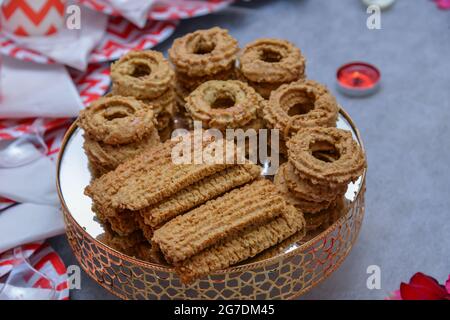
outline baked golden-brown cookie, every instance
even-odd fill
[[[113,93],[124,96],[132,96],[138,99],[154,99],[163,95],[174,82],[174,72],[169,63],[160,52],[149,50],[145,51],[131,51],[123,56],[116,62],[111,65],[111,76],[113,84]]]
[[[294,81],[303,77],[305,69],[305,60],[300,50],[291,43],[285,40],[264,38],[255,41],[247,45],[239,56],[239,63],[240,71],[245,78],[251,81],[259,83],[284,83]]]
[[[109,144],[126,144],[140,140],[154,127],[154,113],[141,102],[131,97],[113,96],[99,98],[87,108],[81,111],[78,120],[79,126],[84,129],[85,134],[96,140]]]
[[[187,34],[180,38],[175,39],[172,46],[169,50],[169,56],[176,69],[176,71],[190,77],[200,77],[209,76],[213,74],[218,74],[224,71],[229,70],[233,67],[236,59],[236,55],[239,49],[237,41],[230,35],[227,30],[216,27],[205,30],[198,30],[192,33]]]
[[[205,128],[215,128],[222,130],[229,128],[242,128],[258,118],[258,113],[262,103],[262,98],[249,86],[241,81],[231,80],[226,81],[212,80],[202,84],[187,97],[185,106],[188,113],[194,121],[201,121]]]
[[[336,125],[339,108],[335,99],[325,86],[311,80],[299,81],[283,85],[271,93],[269,100],[265,103],[263,111],[264,118],[271,128],[279,129],[284,140],[286,141],[299,130],[306,127],[320,126],[325,127],[332,127]]]
[[[83,146],[90,163],[93,167],[94,171],[99,169],[101,173],[100,175],[115,169],[120,164],[140,154],[145,150],[150,148],[160,143],[160,140],[158,132],[155,127],[151,131],[140,140],[126,144],[116,145],[107,144],[103,142],[95,140],[88,135],[85,135],[84,139],[85,139]],[[95,176],[99,176],[97,173]]]
[[[332,128],[312,127],[301,130],[287,142],[289,160],[296,170],[302,177],[310,180],[313,184],[327,185],[333,188],[353,182],[362,175],[366,167],[366,160],[362,149],[353,138],[351,132],[336,128]],[[317,157],[315,155],[317,151],[331,153],[335,155],[335,160],[331,162],[324,161],[321,156]]]
[[[328,201],[324,200],[318,201],[312,201],[303,199],[297,196],[289,189],[287,185],[285,176],[286,172],[287,163],[285,163],[280,166],[276,175],[275,174],[274,183],[277,187],[279,191],[285,198],[288,203],[292,205],[297,209],[304,213],[315,213],[327,208],[330,207],[333,201]]]

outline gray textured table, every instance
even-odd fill
[[[427,273],[443,282],[450,272],[450,226],[448,222],[450,199],[450,11],[439,11],[430,0],[398,1],[392,9],[382,13],[382,30],[368,30],[366,26],[367,15],[359,0],[321,0],[275,1],[255,0],[250,3],[242,4],[225,12],[182,22],[172,37],[156,49],[165,51],[175,37],[200,28],[208,28],[216,25],[227,28],[243,44],[259,37],[277,37],[289,39],[298,45],[306,56],[308,76],[329,85],[360,128],[367,149],[369,166],[366,201],[366,214],[361,233],[356,245],[342,266],[329,278],[305,296],[306,299],[382,299],[418,270]],[[382,90],[370,98],[350,99],[335,92],[334,79],[337,67],[351,60],[365,60],[378,66],[382,72]],[[71,299],[110,299],[115,298],[83,274],[82,290],[72,290]],[[50,240],[67,264],[77,263],[64,236]],[[378,265],[381,269],[381,290],[369,290],[366,286],[368,265]]]

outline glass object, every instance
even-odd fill
[[[337,84],[340,91],[345,94],[351,96],[364,96],[372,94],[378,90],[381,76],[380,71],[374,66],[368,63],[362,62],[351,62],[340,67],[337,72]]]
[[[48,148],[43,138],[43,133],[39,129],[41,126],[40,121],[35,121],[31,130],[32,133],[23,135],[16,139],[0,141],[0,168],[10,168],[23,166],[40,158],[48,152]]]

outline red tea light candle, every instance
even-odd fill
[[[340,91],[345,94],[351,96],[366,96],[375,93],[379,88],[379,86],[381,75],[380,71],[374,66],[370,64],[362,62],[351,62],[340,67],[337,72],[337,84]]]

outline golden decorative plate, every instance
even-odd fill
[[[84,189],[91,179],[87,159],[82,148],[83,140],[82,131],[74,122],[65,136],[58,161],[57,185],[65,219],[68,239],[76,257],[83,269],[96,281],[112,293],[123,299],[290,299],[300,296],[326,278],[339,267],[350,251],[357,238],[364,215],[365,173],[354,183],[350,183],[346,195],[346,208],[336,220],[320,230],[307,235],[306,239],[285,244],[278,253],[269,257],[265,255],[258,259],[254,259],[204,277],[189,285],[182,284],[178,277],[170,266],[154,264],[125,255],[108,246],[97,239],[104,231],[91,209],[91,199],[83,194]],[[348,114],[341,108],[337,127],[352,131],[354,137],[360,144],[364,148],[359,132]]]

